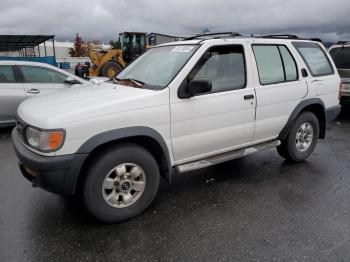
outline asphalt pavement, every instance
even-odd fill
[[[11,143],[10,129],[0,129],[0,261],[203,261],[350,261],[350,110],[345,110],[338,119],[329,125],[326,140],[321,140],[312,156],[305,162],[297,164],[286,163],[274,150],[269,150],[195,172],[179,175],[171,185],[162,182],[159,192],[154,202],[144,213],[129,221],[113,225],[104,225],[90,218],[75,199],[62,197],[31,186],[31,184],[21,176]]]

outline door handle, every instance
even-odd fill
[[[312,83],[317,82],[322,82],[322,80],[316,79],[311,81]]]
[[[40,90],[38,89],[31,89],[27,91],[27,93],[34,94],[39,94],[40,92]]]
[[[254,95],[252,94],[248,94],[250,95],[244,95],[244,100],[247,100],[254,99]]]

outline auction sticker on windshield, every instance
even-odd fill
[[[193,46],[177,46],[175,47],[170,51],[175,52],[186,52],[186,53],[191,51],[193,48]]]

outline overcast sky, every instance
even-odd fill
[[[326,40],[350,40],[350,0],[287,0],[171,0],[85,0],[81,1],[67,0],[1,0],[0,34],[54,34],[58,40],[73,40],[77,31],[86,40],[101,40],[105,42],[115,38],[119,32],[128,31],[156,32],[173,35],[186,36],[195,34],[207,28],[212,32],[233,31],[248,34],[291,33],[314,37],[320,37]]]

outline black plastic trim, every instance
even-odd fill
[[[278,139],[280,140],[284,140],[288,135],[292,127],[295,120],[302,110],[311,105],[321,105],[325,114],[325,106],[322,100],[318,98],[312,98],[301,101],[298,105],[297,105],[291,114],[286,124],[280,133]],[[322,129],[322,132],[320,132],[320,137],[323,138],[324,136],[325,130],[325,126],[323,131]],[[324,115],[324,116],[327,120],[326,115]]]
[[[326,109],[326,117],[327,121],[333,121],[339,114],[341,110],[341,105],[339,105]]]
[[[122,139],[137,137],[146,137],[154,139],[158,143],[161,148],[166,160],[168,172],[164,175],[167,180],[171,181],[172,170],[169,152],[167,145],[162,136],[155,130],[151,128],[143,126],[137,126],[133,127],[129,127],[112,130],[101,133],[94,136],[89,139],[77,150],[76,154],[88,154],[92,152],[96,148],[104,144]]]

